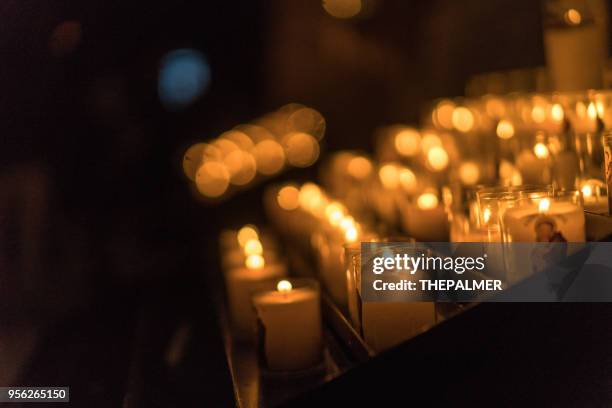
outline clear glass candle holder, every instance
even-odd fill
[[[612,133],[607,133],[602,136],[602,142],[604,150],[604,158],[605,178],[607,186],[608,200],[608,213],[612,214]]]
[[[546,194],[528,193],[511,202],[502,203],[499,214],[503,242],[585,242],[585,220],[581,194],[577,189]]]

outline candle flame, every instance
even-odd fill
[[[278,282],[277,286],[277,290],[280,292],[288,292],[292,290],[292,283],[287,280],[282,280]]]
[[[483,220],[485,224],[488,224],[490,220],[491,216],[491,212],[490,208],[485,208],[483,211]]]
[[[593,190],[592,186],[587,184],[588,185],[584,185],[581,189],[583,196],[588,197],[592,196],[593,192]]]
[[[594,120],[597,118],[597,110],[596,106],[592,103],[591,103],[588,105],[587,112],[589,119]]]
[[[339,225],[339,224],[344,216],[343,208],[341,204],[337,202],[333,202],[328,204],[325,210],[325,213],[330,223],[335,226]]]
[[[244,246],[244,251],[245,255],[261,255],[263,252],[263,248],[261,242],[257,239],[249,239]]]
[[[253,255],[248,255],[245,262],[246,267],[250,269],[260,269],[264,267],[265,266],[265,262],[263,256],[256,254],[251,254]]]
[[[355,226],[352,226],[345,230],[345,240],[351,243],[356,242],[356,241],[358,237],[358,232]]]
[[[564,112],[562,106],[559,104],[554,104],[551,109],[551,116],[554,121],[560,122],[563,120],[564,116]]]
[[[548,198],[544,198],[539,202],[538,209],[540,213],[542,213],[547,212],[550,208],[550,201]]]
[[[582,17],[579,11],[573,8],[567,10],[564,14],[564,18],[567,24],[572,25],[578,25],[582,22]]]
[[[545,144],[540,142],[541,143],[537,143],[534,147],[534,152],[537,158],[542,159],[547,159],[549,155],[549,151],[546,145]]]

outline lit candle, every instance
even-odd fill
[[[247,340],[252,339],[255,332],[255,315],[251,303],[251,297],[254,292],[262,289],[269,285],[270,279],[279,278],[286,275],[286,269],[284,265],[280,264],[265,264],[264,258],[260,255],[255,254],[247,256],[244,267],[229,269],[225,275],[226,287],[228,299],[229,312],[232,325],[237,338],[243,340]]]
[[[584,202],[584,208],[588,211],[599,214],[608,214],[608,199],[605,186],[603,182],[595,179],[590,179],[581,183],[581,188],[580,188]]]
[[[273,371],[287,371],[307,369],[316,366],[322,359],[322,329],[320,303],[320,293],[316,282],[309,279],[297,279],[292,281],[284,280],[279,281],[275,290],[265,291],[254,295],[253,302],[259,323],[261,344],[267,368]]]
[[[557,200],[551,197],[534,200],[529,204],[508,208],[504,213],[502,226],[504,239],[508,242],[585,242],[585,217],[581,206],[575,202]]]
[[[419,241],[428,242],[432,242],[447,241],[449,236],[449,223],[447,214],[444,208],[439,202],[437,194],[432,191],[426,190],[417,197],[414,204],[404,197],[400,197],[398,201],[402,225],[407,234]]]

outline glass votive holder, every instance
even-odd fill
[[[500,211],[501,229],[504,242],[585,242],[585,220],[581,195],[578,190],[568,190],[566,191],[559,191],[545,195],[535,193],[524,195],[508,205],[503,205]]]
[[[361,335],[361,242],[345,244],[345,264],[347,283],[347,299],[349,318],[352,325],[356,332]]]
[[[274,377],[288,376],[320,371],[323,365],[323,349],[320,289],[317,281],[309,278],[288,278],[275,281],[272,289],[259,292],[253,295],[252,300],[257,318],[257,332],[259,361],[263,374]]]
[[[608,212],[612,215],[612,133],[605,133],[602,138],[602,142],[604,149],[604,156],[605,178],[607,186],[608,196]]]

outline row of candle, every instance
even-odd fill
[[[393,302],[385,303],[361,301],[360,243],[391,239],[381,238],[371,225],[356,221],[356,214],[352,213],[346,203],[333,199],[319,186],[313,183],[306,183],[300,186],[293,184],[271,187],[266,192],[264,202],[268,217],[279,232],[298,245],[302,242],[302,248],[315,259],[317,276],[330,299],[347,315],[354,327],[363,337],[366,343],[375,351],[382,351],[421,332],[436,323],[436,305],[432,302]]]
[[[236,231],[230,230],[224,231],[221,237],[221,256],[225,281],[230,322],[234,339],[252,347],[255,340],[259,342],[258,347],[262,354],[263,368],[278,372],[304,370],[318,365],[322,358],[322,330],[319,287],[315,280],[288,277],[287,265],[278,257],[276,243],[252,225],[247,225]],[[242,259],[242,266],[237,262]]]
[[[318,160],[320,149],[319,143],[325,132],[325,120],[319,112],[311,108],[298,104],[289,104],[248,124],[242,124],[223,133],[217,138],[205,143],[197,143],[191,146],[185,151],[183,159],[183,170],[187,178],[192,181],[200,194],[209,199],[219,198],[234,190],[252,184],[257,176],[262,177],[272,176],[282,171],[286,166],[301,167],[308,167]]]

